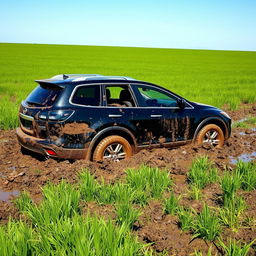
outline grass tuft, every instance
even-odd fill
[[[219,213],[220,221],[226,226],[236,231],[239,228],[240,224],[240,219],[242,214],[246,208],[246,204],[243,198],[239,196],[234,196],[234,197],[226,199],[224,207],[219,209]]]
[[[213,168],[213,164],[206,156],[202,156],[193,161],[192,166],[188,174],[188,178],[190,182],[190,183],[197,187],[198,189],[202,189],[203,188],[207,185],[214,182],[218,179],[217,169]]]
[[[120,225],[126,225],[130,228],[132,228],[134,223],[138,220],[138,218],[140,215],[141,214],[139,210],[133,208],[132,204],[128,203],[121,203],[116,206],[117,222]]]
[[[241,173],[236,170],[235,170],[232,172],[225,171],[224,175],[222,178],[221,183],[221,187],[223,191],[223,204],[224,206],[228,206],[230,201],[232,201],[235,196],[236,191],[241,187],[242,180],[242,176]]]
[[[178,212],[179,224],[180,228],[184,231],[188,231],[193,229],[194,225],[195,217],[195,211],[191,208],[187,209],[183,207],[180,207]]]
[[[171,194],[165,201],[164,208],[164,213],[173,215],[176,214],[179,208],[179,202],[180,198],[175,196],[175,195],[172,191]]]
[[[21,221],[16,222],[14,221],[9,220],[8,224],[5,226],[0,226],[0,255],[5,256],[14,256],[18,255],[22,256],[33,255],[33,244],[34,233],[33,229],[23,222]]]
[[[233,239],[230,239],[227,245],[223,241],[219,240],[219,244],[222,248],[224,252],[223,254],[227,256],[244,256],[248,255],[249,250],[252,245],[255,241],[254,239],[251,243],[245,244],[242,245],[242,243]]]
[[[194,237],[199,237],[209,241],[213,241],[214,240],[219,236],[221,229],[220,223],[218,218],[216,214],[210,210],[208,206],[206,204],[203,208],[202,212],[198,214],[195,218],[195,221],[193,227]]]
[[[202,193],[201,189],[200,189],[195,185],[190,185],[190,190],[188,191],[189,193],[190,199],[195,200],[200,200],[202,197]]]
[[[24,212],[31,220],[34,225],[42,225],[55,222],[62,218],[68,217],[72,217],[76,213],[80,212],[79,204],[80,198],[80,191],[76,189],[70,184],[62,180],[58,185],[50,183],[45,186],[42,190],[43,196],[43,201],[39,206],[32,202],[27,194],[23,194],[16,200],[16,204],[20,210]]]
[[[255,190],[256,188],[256,163],[239,161],[238,162],[236,166],[236,171],[242,176],[241,181],[241,188],[244,190],[248,191]]]
[[[168,172],[164,170],[160,170],[159,168],[154,168],[143,165],[137,170],[131,169],[127,169],[127,182],[130,187],[134,190],[137,191],[144,191],[146,194],[148,198],[159,198],[165,190],[169,189],[172,184],[170,177]]]

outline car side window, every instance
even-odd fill
[[[98,85],[94,85],[92,86],[81,86],[77,88],[74,94],[72,99],[72,103],[78,104],[80,105],[95,106],[99,106],[100,104],[100,86]]]
[[[139,105],[145,107],[178,107],[177,100],[175,97],[168,94],[164,92],[147,86],[143,86],[135,85],[135,90],[137,90],[137,94]]]
[[[128,86],[126,85],[107,85],[105,86],[105,90],[106,100],[107,106],[112,107],[134,107],[135,105],[135,103],[131,93]]]

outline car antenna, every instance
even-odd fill
[[[63,80],[65,80],[70,76],[68,76],[64,74],[63,75]]]

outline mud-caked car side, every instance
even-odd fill
[[[225,140],[229,138],[231,130],[231,119],[226,113],[214,107],[191,102],[178,95],[159,86],[149,83],[125,77],[112,77],[97,75],[59,75],[50,79],[38,80],[38,85],[32,93],[22,103],[19,110],[20,126],[17,130],[17,135],[19,142],[22,147],[48,156],[69,159],[84,159],[100,161],[106,159],[117,161],[128,158],[141,149],[151,147],[169,147],[182,145],[191,142],[198,144],[206,144],[212,147],[222,147]]]

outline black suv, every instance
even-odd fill
[[[191,102],[174,93],[154,84],[137,80],[127,77],[95,75],[89,74],[69,75],[57,75],[50,79],[36,81],[38,85],[21,105],[19,110],[20,126],[17,130],[17,136],[21,147],[42,154],[53,157],[69,159],[83,159],[99,161],[106,159],[117,161],[128,158],[141,149],[149,147],[168,147],[182,145],[192,141],[198,145],[205,144],[211,147],[222,147],[225,140],[229,138],[231,131],[231,119],[225,112],[214,107]]]

